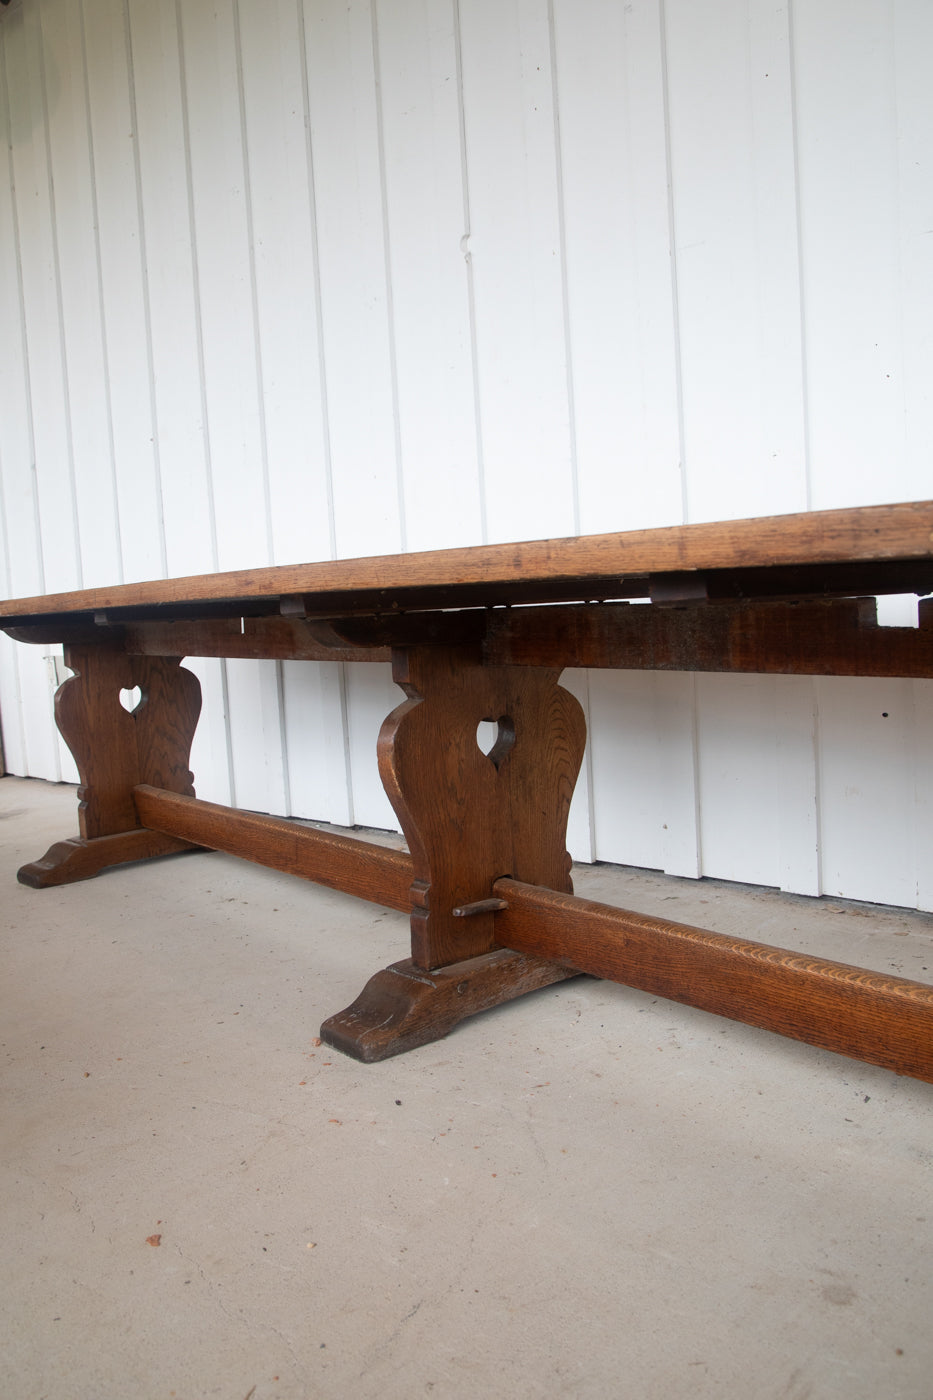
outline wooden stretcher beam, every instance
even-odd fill
[[[664,920],[504,878],[494,884],[496,937],[502,949],[525,954],[574,972],[585,972],[933,1083],[933,986]],[[133,792],[142,825],[163,834],[242,857],[403,912],[409,909],[413,867],[411,856],[357,839],[140,785]]]
[[[933,987],[905,979],[622,910],[503,878],[493,888],[508,908],[496,916],[497,930],[508,947],[714,1013],[933,1083]]]
[[[306,827],[293,820],[245,811],[159,789],[142,783],[134,787],[133,794],[141,824],[151,830],[211,849],[225,852],[403,912],[409,911],[412,864],[409,855],[359,839]]]

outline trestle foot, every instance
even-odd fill
[[[44,856],[21,867],[17,874],[18,881],[27,886],[38,889],[67,884],[93,878],[103,869],[115,865],[186,851],[196,851],[204,848],[182,840],[141,828],[94,838],[70,838],[54,843]]]
[[[431,971],[424,971],[407,958],[375,974],[352,1005],[322,1023],[320,1034],[325,1043],[361,1062],[374,1063],[443,1038],[463,1019],[542,987],[579,974],[563,966],[504,948]]]

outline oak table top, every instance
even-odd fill
[[[106,614],[108,622],[147,617],[261,616],[301,605],[306,616],[333,617],[373,612],[492,606],[517,602],[600,601],[639,597],[665,598],[665,586],[704,589],[710,598],[789,596],[852,596],[860,593],[933,592],[933,500],[572,537],[276,566],[109,586],[0,602],[0,628]]]

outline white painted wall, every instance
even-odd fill
[[[933,496],[933,5],[911,0],[361,0],[15,0],[0,15],[0,591],[16,595],[215,569]],[[933,836],[933,683],[571,672],[567,679],[590,713],[590,754],[572,817],[576,855],[933,909],[927,853]],[[207,702],[194,753],[200,794],[259,809],[381,827],[395,821],[375,774],[374,734],[398,695],[383,667],[195,661]],[[53,678],[47,658],[0,637],[0,709],[8,770],[57,780],[76,776],[50,721]]]

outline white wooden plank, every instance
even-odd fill
[[[41,559],[38,541],[34,476],[30,469],[32,453],[27,414],[28,394],[19,274],[19,254],[10,152],[11,144],[9,100],[5,83],[10,25],[0,27],[0,178],[0,246],[8,251],[0,261],[0,323],[5,329],[5,353],[0,356],[0,584],[10,597],[16,595],[19,584],[40,591],[42,584]],[[22,775],[28,773],[19,676],[19,648],[4,634],[0,657],[0,720],[3,726],[6,771]]]
[[[12,165],[17,217],[18,252],[24,314],[28,397],[18,413],[26,413],[30,428],[40,527],[44,586],[51,590],[68,590],[81,584],[67,407],[67,391],[62,350],[57,249],[48,157],[44,67],[38,9],[29,5],[9,16],[13,23],[4,23],[5,80],[9,104]]]
[[[291,815],[349,826],[353,825],[354,819],[350,796],[346,733],[345,669],[337,663],[287,662],[283,666],[286,748]]]
[[[906,402],[899,186],[902,153],[898,149],[896,52],[916,48],[908,107],[916,114],[926,108],[925,127],[912,124],[913,137],[929,152],[929,14],[919,23],[917,6],[900,9],[889,0],[836,1],[794,8],[795,79],[798,119],[800,206],[813,506],[817,508],[914,498],[929,488],[929,450],[908,452],[906,430],[911,408]],[[929,369],[929,316],[919,307],[910,313],[913,336],[909,354],[919,372]],[[930,253],[917,247],[924,217],[929,228],[929,190],[911,203],[911,278]],[[930,290],[929,271],[911,284],[913,291]],[[909,176],[912,191],[929,179],[916,169]],[[930,423],[928,406],[911,429],[914,434]],[[898,44],[896,15],[909,18]],[[918,65],[924,70],[924,94],[917,93]]]
[[[55,782],[61,781],[61,765],[57,730],[54,723],[53,702],[55,687],[49,672],[47,653],[41,647],[23,647],[19,662],[19,689],[22,708],[25,762],[25,775]]]
[[[816,681],[820,702],[820,812],[822,889],[827,894],[914,907],[918,897],[915,834],[918,821],[913,683],[905,680],[826,678]],[[929,830],[920,848],[928,848]]]
[[[159,457],[162,513],[168,576],[207,572],[218,566],[207,456],[207,434],[203,401],[195,259],[189,193],[190,164],[188,157],[184,97],[175,6],[129,0],[128,9],[140,174],[140,198],[144,225],[154,408]]]
[[[699,872],[696,777],[694,754],[694,678],[676,673],[591,671],[590,676],[590,711],[596,859],[666,870],[670,874],[697,876]]]
[[[930,81],[930,57],[933,52],[933,7],[925,0],[894,0],[894,34],[895,108],[898,187],[898,301],[903,347],[904,460],[897,473],[897,491],[909,499],[925,496],[930,487],[930,444],[933,440],[933,337],[930,318],[933,307],[933,259],[930,254],[930,231],[933,227],[933,181],[929,178],[933,144],[933,94]]]
[[[43,4],[40,13],[45,68],[55,75],[55,101],[49,106],[49,152],[55,201],[65,363],[67,372],[67,425],[73,459],[82,585],[91,587],[124,580],[110,416],[110,382],[106,363],[99,269],[98,214],[92,167],[87,90],[84,67],[75,58],[84,51],[83,6]]]
[[[698,677],[698,759],[702,873],[709,876],[773,886],[779,884],[779,822],[775,793],[777,778],[774,749],[774,692],[757,676],[705,675]]]
[[[568,533],[576,529],[576,509],[564,312],[560,213],[548,11],[542,0],[477,0],[460,8],[465,129],[470,203],[469,253],[474,277],[482,439],[488,539],[498,541]]]
[[[374,663],[349,667],[347,690],[348,752],[351,780],[353,824],[381,829],[399,830],[398,821],[382,786],[377,767],[377,739],[383,720],[406,699],[401,689],[391,680],[391,667],[387,664]]]
[[[731,518],[803,509],[807,505],[793,131],[786,9],[750,0],[714,0],[700,7],[689,0],[672,0],[665,6],[672,187],[683,405],[687,509],[690,520]]]
[[[44,77],[38,12],[17,11],[5,16],[0,41],[0,95],[5,179],[0,201],[0,233],[10,254],[0,275],[0,322],[10,333],[0,372],[0,448],[7,555],[5,573],[11,589],[73,587],[80,579],[74,512],[73,485],[66,427],[66,391],[61,352],[58,273],[49,175]],[[44,647],[20,647],[12,683],[4,686],[8,702],[17,705],[11,751],[24,775],[59,781],[60,767],[57,736],[52,717],[52,693]]]
[[[52,697],[53,711],[59,689],[75,673],[65,664],[62,645],[42,649],[45,653],[46,675],[49,691]],[[63,782],[78,784],[80,780],[77,764],[64,738],[55,726],[53,733],[56,742],[56,746],[59,780]]]
[[[214,6],[180,6],[192,180],[192,193],[203,354],[204,396],[208,427],[219,568],[229,569],[271,562],[253,292],[237,43],[231,0],[222,0]]]
[[[250,168],[245,147],[241,62],[236,10],[229,0],[213,7],[182,7],[182,42],[190,156],[204,385],[218,565],[224,569],[271,562],[271,531],[252,246]],[[226,663],[226,696],[233,768],[230,782],[238,803],[281,812],[287,804],[284,790],[278,671],[267,663]]]
[[[821,894],[820,880],[817,735],[818,729],[816,684],[812,677],[771,677],[776,683],[776,742],[778,833],[778,882],[781,890],[813,896]]]
[[[561,675],[561,685],[577,698],[583,708],[587,725],[588,743],[572,800],[568,823],[567,846],[574,861],[590,862],[594,860],[594,831],[592,793],[592,746],[588,739],[591,721],[589,697],[589,675],[587,671],[567,668]]]
[[[229,805],[236,800],[231,778],[230,748],[227,726],[227,705],[226,662],[209,658],[185,658],[184,668],[197,675],[201,688],[202,708],[192,747],[191,765],[196,793],[200,798]]]
[[[203,398],[196,260],[190,200],[190,168],[176,7],[129,0],[128,11],[140,172],[140,200],[145,231],[151,364],[167,571],[171,576],[215,570],[218,561]],[[185,664],[198,675],[202,686],[202,713],[193,748],[192,766],[199,795],[222,803],[231,801],[230,751],[226,727],[226,663],[213,660],[190,660]]]
[[[556,0],[554,6],[570,330],[581,532],[680,523],[682,513],[675,322],[672,276],[659,0],[620,5],[613,0]]]
[[[332,552],[330,504],[322,371],[319,352],[315,254],[301,33],[296,0],[240,0],[238,9],[242,47],[245,128],[249,160],[251,215],[257,295],[257,325],[261,355],[264,416],[273,560],[279,563],[328,558]]]
[[[6,774],[25,775],[27,771],[19,677],[17,645],[4,634],[0,634],[0,730],[2,738],[4,766]]]
[[[339,557],[390,552],[403,546],[386,270],[386,255],[370,5],[364,0],[351,0],[339,7],[324,0],[305,0],[304,9],[316,223],[320,264],[322,325],[327,379],[327,408],[331,453],[335,548]]]
[[[926,911],[933,911],[933,862],[928,858],[933,840],[933,680],[913,681],[915,762],[915,788],[917,819],[914,831],[914,858],[917,875],[918,907]]]
[[[334,550],[328,435],[321,354],[316,235],[308,131],[308,100],[302,11],[290,0],[242,0],[238,7],[242,61],[244,125],[249,173],[250,224],[255,276],[256,316],[261,372],[263,421],[269,501],[270,544],[275,562],[327,558]],[[308,695],[296,681],[294,666],[267,673],[260,716],[267,749],[274,751],[276,769],[264,775],[270,790],[265,804],[273,809],[342,821],[348,813],[344,718],[339,687],[323,683],[313,688],[316,710],[311,724],[293,724],[295,698]],[[330,780],[342,774],[343,801],[336,800],[331,780],[322,793],[313,780],[322,771]],[[237,792],[244,791],[244,759],[240,758],[234,729]],[[290,786],[293,775],[298,785],[299,807]],[[272,679],[281,689],[273,696]]]
[[[161,497],[153,415],[148,340],[148,310],[144,283],[135,148],[135,123],[127,55],[127,33],[123,0],[83,0],[86,37],[88,99],[94,155],[95,200],[100,244],[102,300],[106,334],[106,372],[119,509],[124,579],[130,581],[165,576],[165,561],[161,511]]]
[[[226,666],[228,685],[228,719],[233,757],[233,786],[236,804],[247,809],[285,815],[289,807],[285,785],[285,772],[278,664],[273,661],[228,660]]]
[[[481,541],[483,528],[471,338],[468,271],[460,243],[467,230],[462,162],[454,7],[447,0],[401,5],[382,0],[377,5],[379,103],[383,140],[399,429],[407,547],[414,549],[449,547]]]
[[[815,719],[812,681],[804,677],[705,674],[697,677],[699,802],[703,875],[778,887],[804,893],[819,894],[816,848]]]

